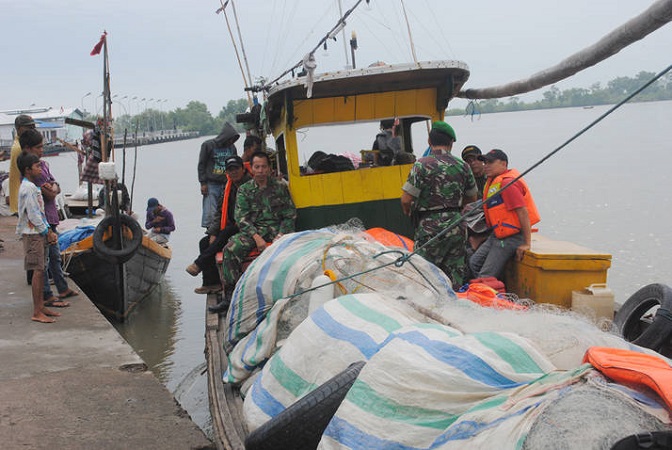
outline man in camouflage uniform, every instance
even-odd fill
[[[466,234],[464,228],[455,226],[441,238],[427,246],[423,245],[443,230],[447,225],[460,217],[462,206],[476,200],[477,187],[472,172],[467,164],[450,153],[456,138],[454,130],[446,122],[438,121],[433,123],[429,136],[429,143],[431,154],[418,160],[411,169],[408,179],[402,188],[403,192],[401,202],[404,213],[409,216],[413,215],[416,223],[415,234],[415,246],[417,253],[433,263],[446,273],[455,287],[460,286],[465,282],[467,266],[465,246],[466,242]]]
[[[270,158],[265,152],[256,152],[250,157],[253,179],[240,186],[238,190],[234,215],[240,231],[230,238],[223,251],[222,267],[224,290],[224,299],[216,306],[211,308],[211,312],[223,312],[227,308],[236,283],[241,273],[242,262],[255,247],[261,252],[271,243],[278,239],[284,234],[294,232],[296,210],[286,184],[271,176]]]

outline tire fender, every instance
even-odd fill
[[[116,264],[127,262],[133,256],[140,246],[142,242],[143,233],[142,229],[136,220],[125,214],[120,214],[118,218],[112,217],[106,217],[100,222],[94,231],[93,238],[93,247],[94,251],[100,258],[108,260]],[[108,246],[106,242],[103,238],[106,231],[115,225],[116,220],[118,220],[122,228],[125,227],[130,230],[132,236],[130,240],[122,239],[122,245],[119,249]]]
[[[252,432],[245,441],[245,450],[314,450],[317,446],[325,429],[355,381],[365,362],[359,361],[352,364],[317,388],[300,399],[276,416]]]
[[[634,344],[657,351],[672,337],[672,288],[664,284],[655,283],[643,287],[633,294],[620,308],[615,319],[615,323],[623,337]],[[652,323],[644,331],[640,331],[640,321],[643,313],[660,304]]]

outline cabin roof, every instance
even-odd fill
[[[452,76],[452,84],[451,97],[457,93],[468,79],[470,73],[467,64],[461,61],[452,60],[426,61],[413,63],[382,65],[358,69],[322,73],[314,76],[312,98],[317,98],[353,95],[444,86],[447,80]],[[269,101],[273,102],[274,97],[279,98],[284,97],[283,93],[290,91],[292,99],[307,99],[306,76],[302,76],[278,84],[269,89]]]

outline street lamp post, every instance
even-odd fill
[[[84,95],[83,95],[81,99],[82,113],[85,113],[85,110],[83,102],[84,98],[91,95],[91,92],[89,92]]]

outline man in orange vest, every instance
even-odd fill
[[[470,267],[475,278],[493,277],[500,278],[504,268],[509,259],[515,255],[517,260],[521,260],[525,251],[530,249],[531,241],[531,226],[539,222],[540,218],[529,188],[522,178],[510,185],[519,175],[518,171],[508,168],[508,157],[502,150],[494,149],[478,158],[485,162],[485,173],[488,177],[483,192],[483,206],[488,227],[492,229],[492,233],[488,238],[476,251],[469,260]]]

